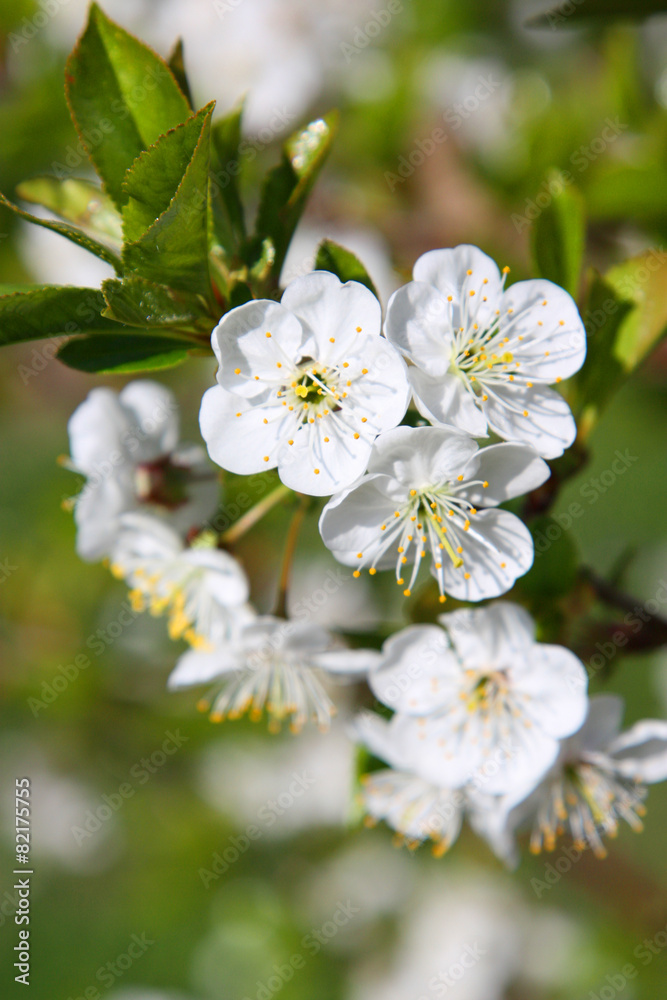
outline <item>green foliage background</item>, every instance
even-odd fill
[[[667,574],[664,498],[667,485],[667,353],[655,344],[667,323],[667,113],[659,83],[667,69],[667,41],[658,56],[647,25],[612,20],[609,4],[581,4],[572,18],[558,10],[538,36],[521,27],[516,6],[494,0],[405,0],[405,10],[369,47],[386,57],[394,81],[378,99],[365,100],[334,84],[313,102],[311,119],[339,107],[338,137],[307,212],[316,225],[370,226],[382,233],[404,278],[417,254],[434,247],[476,242],[521,278],[543,273],[578,294],[589,330],[589,362],[569,392],[581,420],[588,463],[560,470],[566,479],[547,520],[536,521],[536,532],[560,525],[560,533],[515,594],[539,614],[543,633],[570,643],[588,660],[622,613],[597,603],[580,564],[643,601],[655,596]],[[90,868],[64,863],[35,841],[32,1000],[80,997],[100,966],[125,950],[132,933],[146,932],[156,943],[113,988],[135,984],[180,991],[199,1000],[232,1000],[256,993],[255,982],[295,951],[313,923],[305,889],[350,844],[387,845],[388,831],[327,827],[253,844],[226,875],[205,890],[197,871],[239,831],[233,820],[212,809],[197,789],[201,757],[218,741],[232,753],[288,740],[238,722],[219,730],[195,712],[192,695],[166,695],[163,685],[178,651],[151,622],[134,624],[36,717],[29,702],[119,614],[125,593],[101,566],[85,566],[75,556],[72,518],[59,506],[77,487],[54,460],[67,450],[66,420],[94,383],[124,384],[73,370],[107,367],[73,345],[65,368],[37,341],[7,348],[0,361],[0,559],[12,568],[0,586],[0,657],[4,834],[0,847],[0,894],[11,890],[13,862],[10,815],[13,778],[32,766],[84,783],[95,802],[118,788],[136,762],[159,747],[167,730],[180,727],[190,740],[117,814],[113,835]],[[513,884],[528,906],[556,908],[587,926],[585,947],[573,952],[559,986],[539,987],[516,978],[507,999],[575,1000],[604,985],[606,976],[631,961],[640,941],[665,928],[667,788],[651,790],[646,830],[640,837],[624,830],[604,863],[587,856],[538,900],[530,879],[543,878],[547,859],[526,857],[516,875],[505,875],[481,843],[466,834],[450,857],[437,861],[424,850],[409,859],[414,877],[479,868]],[[44,174],[76,140],[63,93],[64,53],[41,31],[11,59],[10,35],[39,8],[26,0],[10,0],[0,10],[0,189],[11,201],[32,200],[21,182]],[[475,146],[465,128],[455,129],[393,192],[385,177],[439,126],[444,113],[426,102],[417,84],[420,67],[434,54],[501,60],[515,81],[505,121],[506,143]],[[407,901],[367,924],[356,943],[322,949],[279,993],[284,1000],[343,1000],[365,953],[387,965],[410,910]],[[627,699],[626,722],[666,714],[667,690],[664,650],[619,652],[591,680],[591,690],[616,690]],[[249,164],[240,186],[256,209],[259,178],[274,167],[258,217],[280,260],[287,230],[296,223],[302,193],[275,146]],[[174,243],[173,271],[180,295],[166,304],[179,314],[171,330],[150,331],[158,368],[188,356],[213,307],[196,266],[185,272]],[[142,241],[145,201],[161,195],[134,169],[131,247],[123,259],[137,281],[116,294],[117,316],[130,325],[154,272],[150,241]],[[268,611],[289,511],[278,509],[239,549]],[[196,440],[198,403],[215,370],[210,357],[189,356],[187,365],[157,375],[175,388],[183,408],[184,437]],[[19,247],[19,218],[0,207],[0,277],[6,286],[36,281]],[[264,244],[247,236],[233,196],[219,206],[220,234],[253,256],[254,280],[271,284]],[[622,995],[651,1000],[667,990],[667,955],[660,953]],[[168,162],[190,162],[211,119],[205,111],[172,145]],[[411,605],[398,604],[387,588],[385,608],[396,628],[428,607],[428,594]],[[10,988],[15,928],[2,907],[3,991]],[[223,160],[239,137],[233,116],[215,130],[214,155]],[[515,224],[550,183],[556,192],[534,225]],[[625,126],[600,154],[582,157],[611,118]],[[302,565],[320,551],[312,514],[299,549]],[[181,111],[167,108],[163,122],[151,117],[141,138],[151,143]],[[320,252],[321,266],[357,267],[330,245]],[[645,280],[626,258],[646,252],[656,267]],[[135,158],[134,135],[128,130],[126,150],[110,144],[108,154]],[[146,331],[125,364],[144,359]],[[225,502],[233,503],[242,486],[230,477]],[[108,336],[94,339],[104,354],[118,345]],[[630,456],[621,475],[613,472],[618,453]],[[634,14],[663,7],[633,4]],[[58,327],[50,301],[44,314]]]

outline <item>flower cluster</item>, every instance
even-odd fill
[[[211,528],[218,498],[217,477],[199,447],[179,444],[177,409],[172,393],[150,381],[131,382],[119,393],[96,388],[70,419],[71,468],[87,478],[75,503],[79,553],[86,559],[106,558],[114,575],[126,581],[134,609],[167,616],[169,637],[189,643],[169,679],[169,688],[206,687],[198,706],[214,720],[267,716],[272,732],[286,722],[295,733],[311,720],[326,731],[336,710],[330,681],[363,681],[392,715],[363,712],[350,725],[351,736],[388,767],[369,770],[360,793],[369,824],[383,819],[411,846],[431,838],[439,855],[456,840],[464,817],[508,864],[516,857],[515,834],[532,826],[531,849],[551,848],[567,828],[576,843],[603,855],[602,836],[615,834],[620,818],[639,829],[646,784],[667,777],[667,723],[649,719],[619,736],[621,703],[611,696],[588,699],[586,669],[572,651],[536,640],[536,626],[525,609],[509,601],[457,610],[399,631],[377,649],[348,649],[340,637],[312,621],[286,618],[284,589],[275,614],[260,613],[250,602],[252,585],[229,544],[289,492],[326,499],[318,522],[322,543],[356,576],[390,569],[406,597],[412,594],[424,562],[440,601],[478,602],[502,596],[532,567],[532,536],[520,517],[501,506],[542,486],[551,475],[548,463],[573,442],[577,430],[565,398],[551,386],[578,371],[585,358],[585,331],[569,294],[546,280],[523,281],[506,287],[507,272],[474,246],[428,252],[416,262],[414,279],[393,294],[383,324],[380,303],[366,286],[319,270],[290,282],[279,301],[256,298],[226,313],[211,334],[218,382],[203,395],[199,423],[211,459],[224,470],[242,476],[275,469],[282,484],[223,536]],[[480,444],[491,433],[502,440]]]

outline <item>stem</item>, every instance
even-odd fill
[[[301,527],[310,503],[310,497],[300,494],[300,504],[293,516],[288,533],[282,563],[279,584],[276,611],[276,615],[283,618],[287,617],[287,598],[291,576],[293,560]]]
[[[237,541],[283,499],[293,492],[288,487],[281,484],[249,510],[226,531],[220,537],[220,541],[225,545],[231,545]]]

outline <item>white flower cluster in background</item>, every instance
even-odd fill
[[[667,722],[645,720],[619,736],[621,703],[611,696],[588,700],[586,669],[572,651],[537,641],[532,617],[519,605],[502,601],[478,609],[464,608],[397,632],[378,649],[349,649],[335,631],[344,621],[319,624],[302,601],[294,604],[283,587],[277,613],[263,615],[251,603],[251,582],[229,547],[289,492],[326,499],[318,524],[323,544],[356,577],[389,569],[408,597],[425,563],[441,600],[477,602],[504,595],[533,564],[533,541],[522,519],[500,505],[539,488],[551,476],[548,463],[573,442],[577,428],[566,401],[553,386],[579,370],[585,358],[584,325],[569,294],[546,280],[523,281],[506,288],[507,274],[477,247],[465,246],[426,253],[416,263],[413,280],[392,294],[383,326],[381,304],[365,285],[318,270],[291,280],[280,300],[253,300],[226,313],[212,333],[218,379],[201,400],[200,427],[211,459],[224,470],[242,476],[276,469],[281,484],[222,535],[215,529],[218,477],[199,446],[180,444],[176,401],[169,391],[151,381],[132,382],[119,393],[95,388],[70,419],[71,468],[87,478],[75,504],[79,552],[84,559],[107,559],[114,575],[127,581],[134,610],[167,616],[169,637],[189,643],[168,682],[171,689],[206,686],[198,706],[215,720],[266,717],[273,732],[285,722],[297,733],[310,721],[326,732],[337,709],[331,684],[365,681],[391,716],[366,711],[349,726],[352,738],[388,767],[367,774],[360,794],[369,823],[382,819],[412,846],[431,838],[436,854],[444,853],[458,836],[464,817],[507,864],[516,861],[516,831],[531,826],[531,847],[552,849],[559,834],[568,829],[576,845],[603,854],[602,836],[615,834],[620,819],[639,829],[646,784],[667,778]]]

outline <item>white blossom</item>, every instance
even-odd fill
[[[424,741],[420,720],[411,715],[397,714],[388,721],[373,713],[364,713],[355,720],[353,735],[375,756],[389,764],[390,768],[371,772],[363,776],[361,797],[369,826],[382,819],[398,833],[397,843],[405,842],[412,848],[430,838],[433,842],[434,856],[443,855],[458,838],[465,815],[480,835],[485,836],[495,850],[493,838],[488,835],[493,828],[491,817],[500,807],[500,800],[489,795],[471,783],[464,787],[453,787],[434,774],[430,748]]]
[[[209,649],[217,642],[225,640],[253,615],[246,606],[249,593],[248,581],[239,563],[228,553],[215,547],[215,537],[206,532],[194,540],[192,546],[186,547],[177,533],[160,519],[143,514],[133,513],[121,516],[119,536],[111,554],[111,570],[116,577],[125,580],[131,588],[130,597],[134,609],[140,612],[148,608],[153,615],[168,614],[169,634],[172,639],[184,638],[198,649]]]
[[[180,659],[169,680],[172,689],[219,682],[212,697],[199,702],[201,711],[209,711],[213,722],[239,718],[247,712],[251,720],[258,721],[266,710],[271,731],[278,731],[283,721],[288,718],[292,732],[299,732],[308,721],[315,721],[323,732],[328,730],[335,707],[322,681],[325,673],[344,678],[364,677],[375,658],[372,652],[345,649],[322,627],[306,622],[288,621],[272,616],[261,616],[246,625],[232,641],[220,643],[210,651],[188,651]]]
[[[534,552],[531,535],[520,519],[510,512],[494,509],[498,504],[536,488],[550,476],[548,466],[527,445],[504,443],[480,449],[471,437],[452,428],[399,427],[382,435],[377,441],[369,463],[368,475],[330,500],[320,518],[320,531],[325,544],[340,562],[355,567],[355,577],[367,566],[370,573],[394,567],[396,578],[408,597],[416,580],[422,560],[430,553],[442,603],[447,593],[461,600],[480,600],[504,594],[532,565]]]
[[[213,332],[212,344],[219,363],[218,384],[204,394],[200,417],[201,430],[213,460],[227,470],[244,475],[276,467],[283,482],[294,490],[313,495],[328,495],[350,484],[365,471],[375,436],[399,423],[406,411],[409,393],[405,365],[399,354],[381,335],[380,303],[370,291],[356,281],[343,284],[329,272],[315,271],[290,283],[279,303],[269,300],[254,300],[227,313]]]
[[[402,630],[385,642],[379,664],[370,674],[369,683],[377,698],[397,712],[420,717],[420,738],[424,747],[424,775],[439,784],[454,788],[474,782],[481,783],[486,793],[500,795],[536,784],[557,758],[561,740],[579,729],[587,712],[586,672],[578,658],[564,647],[535,642],[535,625],[525,609],[504,601],[483,608],[459,610],[439,617],[439,625],[414,625]]]
[[[86,477],[86,484],[75,501],[74,515],[77,526],[77,551],[83,559],[94,561],[108,555],[117,538],[121,515],[141,508],[163,514],[175,529],[184,533],[194,527],[199,527],[215,512],[219,492],[216,478],[201,446],[179,444],[178,407],[173,395],[166,387],[148,380],[130,382],[119,394],[108,388],[95,388],[74,412],[68,424],[71,458],[64,462],[68,468]]]
[[[518,282],[505,289],[506,267],[502,275],[494,261],[475,246],[464,245],[452,249],[432,250],[418,259],[413,272],[414,280],[396,291],[388,304],[385,333],[412,364],[409,374],[418,410],[433,423],[452,424],[476,437],[487,435],[489,428],[505,440],[526,442],[545,458],[558,457],[576,436],[576,426],[566,400],[549,386],[571,376],[582,366],[586,352],[586,333],[572,296],[544,278]]]
[[[667,720],[644,719],[624,732],[620,732],[624,701],[615,695],[603,694],[591,698],[587,718],[579,731],[563,742],[558,759],[538,787],[507,796],[508,828],[511,832],[527,821],[533,824],[530,846],[533,852],[555,849],[558,836],[569,830],[577,849],[591,848],[598,857],[604,858],[607,852],[602,837],[615,837],[622,819],[638,832],[643,830],[644,802],[647,792],[646,785],[667,779]]]

